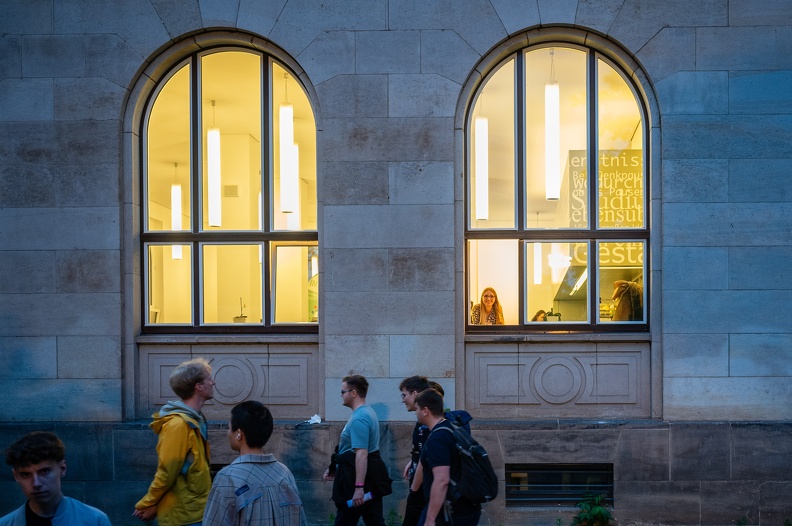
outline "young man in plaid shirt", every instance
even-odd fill
[[[214,479],[202,521],[203,526],[233,526],[240,525],[263,526],[306,526],[306,518],[294,477],[288,468],[276,460],[272,453],[264,453],[264,447],[273,432],[273,419],[269,410],[258,401],[245,401],[232,408],[228,437],[231,448],[240,453],[239,457],[219,472]]]

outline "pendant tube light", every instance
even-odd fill
[[[553,57],[554,52],[552,48],[550,52],[551,60],[551,74],[549,82],[545,84],[545,160],[546,194],[546,200],[558,200],[560,196],[561,177],[560,168],[560,97],[559,86],[555,78],[555,73]]]
[[[476,198],[475,215],[475,220],[488,220],[489,197],[488,192],[488,119],[484,117],[476,117],[474,125],[474,130],[475,172],[475,194]]]
[[[281,213],[294,213],[297,207],[297,197],[299,168],[298,163],[298,149],[294,142],[294,119],[293,106],[289,104],[284,104],[279,106],[279,122],[280,142],[279,146],[280,158],[280,187]]]
[[[177,169],[178,163],[174,162],[174,182],[171,186],[171,230],[176,231],[182,230],[182,188],[178,181],[178,176]],[[181,245],[172,245],[172,260],[181,260],[183,255]]]
[[[212,227],[220,227],[222,215],[221,206],[221,156],[220,129],[214,126],[214,114],[215,100],[211,101],[213,112],[213,126],[207,131],[207,153],[208,175],[208,224]]]

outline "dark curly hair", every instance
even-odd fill
[[[42,431],[35,431],[26,435],[12,444],[6,451],[6,464],[15,469],[24,467],[50,460],[58,462],[62,461],[65,457],[65,447],[63,443],[54,433]]]
[[[421,392],[426,389],[431,387],[431,382],[424,376],[416,375],[403,379],[399,386],[399,390],[405,390],[409,392],[414,392],[412,391]]]

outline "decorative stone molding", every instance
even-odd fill
[[[169,385],[169,374],[179,363],[199,356],[207,359],[211,364],[216,384],[214,398],[204,406],[203,412],[209,420],[228,421],[231,407],[240,402],[251,399],[260,401],[268,406],[276,419],[306,419],[320,410],[321,387],[312,387],[316,382],[310,381],[321,374],[318,368],[318,346],[309,344],[292,345],[278,344],[232,345],[163,345],[141,344],[139,356],[140,387],[138,395],[138,418],[148,417],[168,401],[176,398]]]
[[[468,343],[466,347],[466,362],[468,393],[471,412],[478,416],[489,418],[512,417],[537,418],[646,418],[650,416],[650,390],[649,342],[609,343],[580,342],[574,343],[543,344],[539,343],[504,344]]]

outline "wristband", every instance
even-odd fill
[[[355,488],[363,488],[364,486],[364,484],[362,483],[355,483]]]

